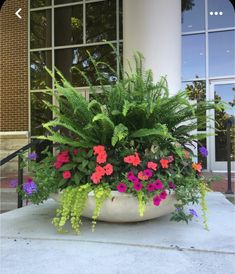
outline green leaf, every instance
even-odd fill
[[[122,124],[121,123],[115,127],[114,130],[113,136],[112,139],[112,146],[115,146],[117,142],[122,140],[126,138],[128,135],[128,128]]]

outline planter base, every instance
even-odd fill
[[[136,222],[143,221],[156,218],[161,216],[166,215],[174,211],[175,209],[174,205],[176,204],[176,200],[173,193],[168,194],[167,198],[161,202],[160,206],[154,206],[151,201],[146,205],[145,209],[144,216],[140,217],[138,206],[138,202],[137,198],[130,194],[120,193],[116,191],[112,191],[112,198],[105,201],[101,209],[100,214],[97,220],[109,222]],[[82,215],[83,216],[88,218],[92,218],[93,212],[95,208],[95,201],[93,193],[89,193],[87,203]],[[60,194],[54,194],[50,196],[56,201],[59,202],[60,198]]]

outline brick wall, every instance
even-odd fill
[[[7,0],[4,4],[0,12],[0,92],[0,131],[4,132],[7,131],[28,131],[28,20],[27,16],[28,12],[28,1],[24,0]],[[14,13],[20,8],[22,8],[21,14],[22,18],[21,20]]]

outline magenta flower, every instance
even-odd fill
[[[149,183],[146,187],[148,191],[149,192],[153,192],[155,189],[155,184],[153,183]]]
[[[167,195],[166,191],[164,191],[160,193],[160,197],[162,200],[166,199]]]
[[[23,190],[26,194],[30,196],[35,192],[37,192],[37,184],[36,186],[35,181],[34,183],[30,177],[23,185]]]
[[[125,183],[121,182],[117,185],[117,190],[120,192],[126,192],[127,189],[127,185]]]
[[[157,195],[153,198],[153,203],[155,206],[159,206],[161,202],[161,198]]]
[[[141,182],[134,183],[134,186],[133,186],[136,191],[140,191],[141,190],[143,186]]]
[[[160,179],[157,179],[154,184],[155,184],[155,189],[158,190],[162,189],[163,187],[163,185]]]
[[[131,181],[134,183],[139,183],[140,182],[138,178],[134,176]]]
[[[144,175],[148,177],[152,177],[153,174],[151,170],[149,169],[145,169],[144,171]]]
[[[127,177],[130,181],[130,178],[134,177],[134,173],[131,171],[127,173]]]
[[[168,184],[169,188],[174,190],[176,187],[176,186],[173,182],[169,182]]]

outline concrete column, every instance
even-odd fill
[[[169,88],[171,93],[177,92],[181,87],[181,0],[123,0],[123,21],[124,57],[124,70],[129,71],[127,59],[133,64],[133,51],[139,51],[145,56],[144,69],[152,69],[155,81],[159,80],[159,77],[167,75]]]

